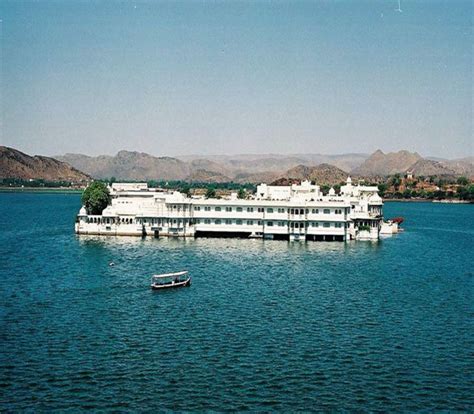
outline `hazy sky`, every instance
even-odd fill
[[[89,154],[113,154],[122,149],[142,151],[157,155],[244,153],[332,153],[386,151],[406,149],[430,155],[452,158],[473,155],[473,4],[470,0],[420,1],[401,0],[402,13],[397,12],[398,0],[308,1],[296,2],[274,1],[168,1],[82,1],[26,2],[1,0],[0,4],[1,54],[1,143],[32,154],[52,155],[73,152]]]

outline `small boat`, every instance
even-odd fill
[[[182,272],[164,274],[158,275],[153,275],[151,279],[151,289],[164,289],[168,288],[189,287],[191,284],[191,277],[188,275],[188,271],[180,271]]]

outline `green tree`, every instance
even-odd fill
[[[216,198],[216,191],[214,187],[209,187],[206,192],[205,198]]]
[[[382,183],[378,185],[378,189],[380,193],[381,196],[384,197],[386,190],[387,192],[387,186],[388,188],[387,184],[383,183]]]
[[[410,189],[405,189],[403,193],[403,198],[407,199],[411,198],[412,193]]]
[[[184,194],[188,197],[190,197],[191,193],[191,189],[190,185],[186,184],[185,184],[180,187],[179,186],[179,191]]]
[[[469,180],[466,177],[462,176],[457,179],[457,184],[464,186],[468,185],[469,184]]]
[[[330,189],[330,186],[326,184],[323,184],[320,188],[323,194],[323,195],[327,195]]]
[[[390,183],[394,188],[397,192],[399,187],[400,186],[401,182],[400,174],[396,173],[390,180]]]
[[[238,192],[238,198],[241,199],[245,199],[246,197],[246,193],[245,189],[241,188],[240,188]]]
[[[433,198],[440,200],[446,198],[446,192],[441,190],[438,190],[433,192]]]
[[[463,186],[459,186],[457,189],[456,194],[460,200],[473,200],[474,198],[474,185],[470,185],[469,187]]]
[[[99,181],[93,181],[84,191],[82,197],[82,203],[85,207],[88,213],[88,214],[99,215],[107,206],[111,202],[111,197],[108,189],[104,183]]]

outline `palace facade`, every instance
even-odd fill
[[[89,215],[83,206],[77,217],[75,228],[77,234],[129,236],[234,237],[263,238],[288,240],[343,241],[354,239],[378,239],[383,220],[382,209],[383,203],[376,186],[353,185],[349,177],[337,196],[333,188],[324,196],[318,186],[305,181],[299,185],[281,186],[258,185],[256,194],[247,199],[238,199],[236,192],[225,198],[188,197],[180,192],[169,192],[158,189],[148,188],[147,183],[115,183],[109,188],[112,198],[111,204],[99,215]]]

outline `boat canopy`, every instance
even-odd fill
[[[180,272],[172,273],[157,275],[153,275],[152,277],[153,279],[157,279],[173,277],[177,277],[182,276],[188,274],[188,271],[182,271]]]

